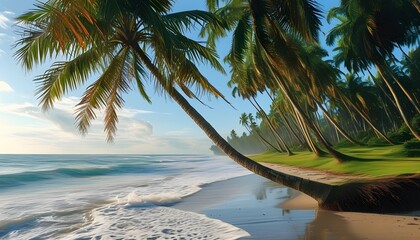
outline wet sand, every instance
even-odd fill
[[[316,208],[316,201],[304,194],[301,194],[296,197],[289,200],[283,203],[278,206],[284,209],[307,209],[312,207],[315,211],[315,218],[308,226],[305,232],[305,239],[373,239],[387,239],[391,240],[396,239],[400,240],[411,239],[420,239],[420,212],[416,212],[396,214],[392,215],[388,214],[373,214],[349,212],[341,212],[329,211]]]
[[[252,236],[240,239],[262,239],[266,240],[275,239],[303,239],[307,226],[315,217],[315,213],[314,209],[299,210],[284,210],[279,208],[279,204],[300,194],[291,189],[279,185],[253,174],[246,176],[219,182],[203,186],[203,190],[193,195],[186,198],[181,202],[173,207],[189,211],[193,211],[205,214],[209,217],[219,219],[247,231]]]
[[[370,214],[326,211],[318,209],[315,201],[309,197],[293,190],[271,182],[254,174],[246,176],[205,185],[201,191],[184,199],[173,207],[184,210],[202,213],[212,218],[218,219],[236,226],[248,232],[250,237],[240,239],[262,239],[266,240],[273,239],[348,239],[352,240],[365,239],[394,239],[403,240],[420,239],[420,212],[407,214],[393,215]]]

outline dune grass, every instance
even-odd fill
[[[338,149],[339,151],[351,156],[355,157],[358,159],[340,163],[332,157],[317,157],[313,154],[309,152],[295,152],[295,155],[291,156],[284,154],[270,152],[262,154],[250,156],[254,160],[261,162],[284,164],[294,166],[313,168],[323,170],[339,173],[358,174],[373,177],[393,176],[415,174],[420,174],[420,157],[406,157],[404,153],[404,149],[402,145],[396,145],[398,146],[374,147],[348,147]]]

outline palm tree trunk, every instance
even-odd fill
[[[337,129],[335,128],[334,128],[337,140],[337,142],[340,142],[340,135]]]
[[[389,89],[392,95],[397,106],[399,112],[405,123],[411,132],[416,138],[416,139],[420,141],[420,135],[412,126],[410,122],[404,112],[401,105],[399,100],[391,84],[383,73],[381,67],[378,65],[376,65],[378,71],[381,76]]]
[[[340,96],[343,101],[350,106],[364,119],[366,123],[368,123],[371,128],[385,140],[390,144],[393,145],[395,144],[379,129],[376,126],[370,119],[367,115],[366,113],[365,113],[361,110],[344,94],[340,92]]]
[[[418,104],[414,99],[414,98],[410,92],[404,87],[400,81],[391,70],[386,62],[382,62],[384,63],[376,64],[377,67],[381,67],[381,70],[388,74],[397,84],[409,100],[416,110],[417,113],[420,113],[420,110]],[[379,74],[381,74],[382,78],[384,78],[383,72]]]
[[[373,74],[368,68],[367,70],[368,72],[376,86],[378,86],[381,90],[385,97],[392,103],[395,108],[397,108],[397,107],[393,99],[384,88],[378,81]]]
[[[184,111],[203,131],[214,143],[214,144],[233,160],[242,166],[254,173],[275,182],[302,192],[318,201],[320,204],[326,201],[333,186],[318,182],[292,175],[286,174],[264,166],[243,155],[236,150],[222,137],[216,131],[207,120],[202,117],[175,88],[166,84],[164,78],[156,67],[141,49],[138,44],[133,44],[133,49],[139,57],[145,63],[164,89]]]
[[[299,115],[302,119],[305,125],[307,125],[313,132],[316,138],[321,145],[336,159],[340,162],[343,162],[351,158],[351,157],[337,151],[330,146],[328,142],[326,142],[324,138],[313,123],[309,118],[304,112],[303,110],[291,95],[286,85],[282,79],[274,71],[274,69],[270,68],[271,71],[281,90],[284,95],[289,101]],[[273,65],[275,68],[276,64],[276,63],[270,54],[267,54],[269,60]]]
[[[352,143],[355,144],[360,145],[364,145],[355,140],[350,136],[347,133],[344,129],[342,129],[340,125],[330,116],[326,110],[322,105],[323,104],[318,103],[318,105],[326,118],[329,120],[336,130],[337,130],[347,139]]]
[[[420,4],[418,0],[412,0],[412,4],[414,5],[418,12],[420,12]]]
[[[257,134],[259,138],[260,139],[266,144],[270,147],[274,149],[275,150],[280,153],[284,153],[285,151],[285,150],[281,148],[281,147],[280,145],[280,149],[276,147],[265,138],[262,135],[258,130],[254,129],[254,130]]]
[[[311,149],[310,149],[307,143],[303,141],[293,129],[289,122],[285,116],[283,112],[282,112],[277,108],[275,108],[282,118],[286,127],[286,128],[300,144],[302,146],[306,148],[311,151],[313,150]],[[273,103],[275,101],[268,91],[265,88],[265,90],[267,94],[270,98]]]
[[[284,114],[281,112],[279,112],[279,113],[283,120],[285,124],[285,125],[289,131],[293,136],[302,146],[307,148],[307,149],[311,150],[306,142],[301,139],[292,127],[291,125]]]
[[[316,146],[316,145],[312,139],[311,135],[306,124],[305,124],[304,120],[301,116],[297,109],[294,109],[294,112],[296,116],[296,119],[300,127],[304,137],[306,140],[306,141],[314,154],[319,157],[321,156],[325,156],[326,154],[326,152],[325,152]]]
[[[418,63],[413,62],[411,58],[404,50],[400,44],[398,43],[397,45],[400,51],[401,51],[408,62],[410,64],[414,65],[414,66],[419,73],[420,71],[420,69],[418,65],[416,64]],[[413,0],[416,1],[418,0]],[[420,8],[419,11],[420,13]]]
[[[218,147],[228,156],[240,165],[257,174],[263,177],[305,193],[321,203],[326,199],[332,187],[329,185],[321,183],[276,171],[270,168],[268,168],[256,162],[241,154],[228,144],[226,140],[220,136],[217,132],[187,101],[176,89],[173,88],[169,90],[165,89],[168,93],[178,104],[204,132],[215,144]]]
[[[320,118],[318,114],[318,113],[314,112],[316,113],[312,113],[316,116],[312,117],[315,118],[314,123],[313,121],[313,125],[315,129],[322,138],[324,142],[330,146],[331,147],[333,146],[330,142],[329,140],[322,131],[321,129]]]
[[[266,147],[267,151],[268,150],[270,149],[270,145],[265,142],[260,138],[258,134],[257,133],[257,137],[258,141],[262,144],[262,146]],[[248,125],[249,124],[241,124],[245,127],[249,134],[249,136],[253,136],[252,135],[251,131],[252,132]],[[279,152],[279,150],[275,148],[274,149]]]
[[[273,134],[276,139],[276,140],[280,141],[280,143],[285,150],[288,154],[289,156],[293,155],[292,151],[290,149],[282,138],[277,132],[274,127],[266,113],[261,107],[253,96],[252,97],[252,98],[256,105],[256,106],[253,107],[257,107],[257,110],[261,112],[266,120],[269,126],[269,127]],[[252,105],[254,105],[255,104],[250,101]]]
[[[278,138],[276,136],[274,131],[270,126],[270,131],[279,149],[280,147],[281,151],[282,152],[286,152],[286,150],[287,146],[283,143],[285,142],[280,142]],[[257,107],[251,100],[251,99],[248,98],[248,100],[251,104],[257,111],[257,112],[262,113],[262,108]],[[255,102],[255,99],[254,100]]]

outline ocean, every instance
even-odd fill
[[[0,239],[24,240],[29,239],[224,239],[235,239],[249,235],[245,231],[229,224],[202,214],[177,209],[171,206],[177,203],[182,202],[184,198],[197,192],[206,184],[246,175],[251,173],[226,157],[222,156],[188,155],[0,155]]]

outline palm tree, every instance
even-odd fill
[[[333,149],[317,127],[310,118],[303,107],[299,105],[299,101],[295,97],[296,90],[304,90],[312,80],[307,71],[305,63],[302,61],[301,54],[302,42],[298,39],[306,39],[310,42],[313,41],[317,24],[311,25],[306,25],[304,34],[300,34],[299,25],[294,35],[288,34],[288,28],[284,26],[293,26],[294,22],[287,22],[284,17],[276,18],[274,16],[286,16],[292,12],[282,12],[289,10],[287,6],[282,6],[290,3],[286,2],[256,1],[251,1],[250,5],[256,39],[262,48],[268,64],[268,68],[285,97],[289,100],[300,119],[301,123],[309,127],[319,143],[335,158],[339,161],[344,161],[351,158]],[[307,8],[316,9],[316,4],[312,1],[305,1]],[[303,16],[313,19],[317,19],[317,12],[311,14]],[[300,14],[298,9],[292,9],[294,14]],[[303,96],[308,92],[302,92]]]
[[[181,89],[188,97],[197,98],[199,97],[187,87],[193,85],[198,86],[200,90],[218,97],[223,97],[200,73],[193,62],[197,60],[209,62],[216,68],[221,70],[213,51],[184,36],[181,32],[197,21],[219,21],[210,14],[199,11],[168,13],[171,1],[151,0],[142,1],[96,0],[57,0],[37,4],[36,9],[20,16],[19,20],[24,27],[23,36],[17,43],[18,49],[16,55],[24,67],[30,70],[50,57],[62,54],[69,59],[57,62],[41,76],[36,79],[39,84],[38,93],[43,109],[47,110],[66,93],[87,82],[89,77],[98,72],[101,76],[88,87],[77,108],[77,124],[81,133],[86,133],[92,119],[96,118],[95,111],[105,108],[105,128],[108,141],[112,141],[117,127],[117,111],[124,105],[121,94],[130,90],[130,84],[134,81],[141,95],[146,101],[150,100],[143,87],[144,81],[155,80],[156,88],[167,94],[180,106],[220,149],[232,159],[249,170],[266,178],[306,193],[321,202],[325,200],[331,186],[273,170],[262,165],[241,154],[228,144],[217,132],[189,103],[177,88]],[[146,77],[149,71],[153,77]]]
[[[269,146],[278,152],[281,153],[285,152],[281,144],[278,144],[278,147],[276,147],[267,139],[263,136],[263,132],[260,124],[260,127],[255,120],[254,116],[250,113],[248,115],[249,124],[250,128],[252,131],[252,133],[256,133],[261,140]],[[257,112],[256,118],[260,118],[261,117]]]
[[[420,113],[419,104],[412,95],[397,78],[387,63],[386,58],[394,59],[392,52],[395,45],[409,45],[415,43],[418,39],[420,28],[420,19],[418,11],[411,1],[391,1],[379,0],[369,1],[347,0],[342,2],[341,6],[331,10],[329,14],[329,20],[333,17],[337,18],[341,23],[332,29],[327,38],[327,43],[332,45],[338,37],[339,48],[335,48],[340,51],[336,58],[339,61],[344,61],[346,67],[350,70],[356,71],[369,69],[372,63],[375,65],[378,72],[387,86],[403,119],[407,126],[416,138],[420,141],[420,135],[412,126],[404,110],[400,99],[395,91],[392,81],[394,81],[410,101],[418,113]]]
[[[420,48],[417,47],[417,48],[409,52],[407,57],[402,61],[402,65],[403,69],[408,76],[410,77],[410,81],[412,82],[412,86],[414,87],[414,94],[417,99],[420,99]]]
[[[298,116],[304,134],[306,138],[311,136],[311,131],[321,145],[339,161],[343,161],[349,157],[333,149],[311,118],[309,112],[305,110],[309,105],[300,106],[294,95],[308,95],[312,97],[308,89],[315,85],[312,76],[307,76],[308,72],[302,58],[302,44],[314,43],[320,23],[319,19],[320,13],[314,1],[297,1],[292,3],[288,1],[243,1],[237,0],[229,1],[227,5],[217,9],[219,1],[208,1],[210,9],[227,21],[227,24],[233,32],[232,49],[226,58],[232,68],[232,81],[239,82],[245,77],[251,76],[256,81],[250,86],[254,92],[267,87],[274,91],[281,90],[288,101],[292,101],[293,110]],[[212,31],[211,26],[203,29],[203,33],[209,33],[211,42],[220,37],[226,35],[226,32],[222,32],[217,29]],[[314,153],[319,154],[313,143],[311,147]],[[276,60],[268,52],[268,48],[275,54]],[[261,17],[257,17],[256,13],[261,13]]]
[[[293,117],[289,121],[285,113],[289,113],[291,112],[287,106],[288,105],[284,98],[282,98],[281,94],[277,94],[272,100],[271,110],[272,112],[270,115],[278,114],[283,122],[285,124],[286,128],[295,139],[299,142],[301,146],[304,146],[307,150],[312,151],[312,150],[307,142],[305,138],[303,138],[303,140],[299,137],[299,133],[301,133],[297,127],[296,123],[292,125],[291,121],[293,121]],[[296,115],[292,115],[290,116],[294,116]]]

